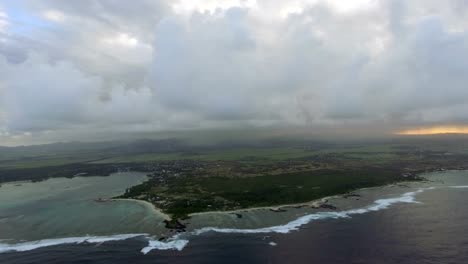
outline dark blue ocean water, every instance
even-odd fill
[[[139,251],[148,244],[143,238],[137,238],[100,244],[82,244],[62,245],[21,252],[0,253],[0,264],[67,263],[107,263],[111,264],[128,263],[331,263],[396,263],[400,264],[405,263],[468,263],[468,189],[439,188],[419,194],[416,198],[420,203],[398,203],[387,209],[340,219],[329,219],[312,222],[304,226],[299,230],[286,234],[229,234],[207,233],[191,238],[189,244],[181,251],[170,250],[166,251],[154,250],[145,255]],[[270,245],[271,241],[277,245]]]

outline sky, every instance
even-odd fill
[[[468,0],[293,0],[287,1],[265,0],[86,0],[74,1],[52,0],[1,0],[0,5],[0,145],[14,145],[73,140],[88,140],[98,135],[108,135],[213,129],[302,129],[309,131],[371,132],[376,134],[419,133],[425,129],[449,127],[454,131],[468,131]]]

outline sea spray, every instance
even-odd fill
[[[162,250],[176,250],[181,251],[189,242],[188,240],[180,238],[180,234],[179,234],[172,237],[165,241],[160,241],[154,238],[148,240],[148,246],[144,247],[141,251],[144,255],[151,251],[155,249]]]

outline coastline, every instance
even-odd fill
[[[251,211],[260,210],[276,210],[291,207],[304,207],[308,206],[311,208],[319,209],[321,205],[326,204],[329,199],[338,198],[345,196],[347,194],[341,194],[329,196],[306,202],[301,203],[285,204],[273,206],[269,206],[253,207],[231,210],[221,211],[211,211],[199,212],[188,214],[189,217],[210,214],[227,214],[247,212]],[[108,201],[128,201],[137,202],[142,204],[150,208],[153,213],[163,216],[165,221],[166,220],[172,221],[174,219],[168,214],[148,201],[130,198],[113,198]],[[380,188],[388,185],[383,185],[385,186],[373,187],[374,188]],[[355,191],[362,190],[359,189]],[[367,189],[369,188],[362,188]]]
[[[423,192],[440,187],[444,187],[455,188],[454,185],[464,189],[467,181],[457,182],[450,182],[446,183],[433,181],[429,177],[427,181],[417,182],[400,182],[379,186],[357,189],[351,192],[338,195],[334,195],[303,203],[291,204],[286,204],[279,206],[268,206],[227,211],[218,211],[193,213],[197,215],[202,214],[220,214],[227,215],[233,212],[245,212],[273,208],[281,208],[292,207],[300,205],[312,205],[316,202],[323,202],[329,199],[331,203],[335,205],[336,199],[348,199],[347,195],[361,195],[362,199],[356,203],[353,198],[349,200],[350,206],[342,207],[338,205],[339,210],[335,211],[317,211],[313,210],[298,214],[291,215],[290,219],[280,217],[276,220],[260,225],[258,223],[243,225],[237,225],[237,219],[230,217],[228,225],[220,224],[206,224],[210,218],[199,219],[197,223],[190,222],[191,225],[184,234],[176,233],[170,233],[166,231],[159,233],[139,234],[144,236],[148,241],[148,245],[140,251],[145,254],[152,250],[181,250],[191,241],[190,237],[209,232],[226,233],[259,234],[276,233],[285,234],[293,231],[302,229],[301,227],[313,221],[334,218],[345,218],[350,216],[364,214],[368,212],[383,210],[388,208],[394,204],[401,203],[417,203],[415,196]],[[8,244],[0,245],[12,251],[19,250],[24,246],[37,245],[37,248],[49,246],[49,240],[55,243],[56,240],[57,245],[71,243],[79,243],[99,241],[99,243],[104,240],[109,241],[117,240],[116,237],[125,236],[128,234],[123,233],[123,235],[113,235],[109,237],[92,237],[91,239],[79,237],[79,242],[74,238],[63,237],[58,239],[25,241],[24,243]],[[152,207],[152,211],[160,213],[159,208],[146,201],[134,199],[116,198],[107,201],[134,201],[139,202],[143,205]],[[391,188],[382,192],[380,190],[391,186]],[[368,189],[370,192],[360,193]],[[129,235],[134,236],[139,235],[130,233]],[[236,223],[231,226],[229,223]],[[437,183],[435,186],[431,183]],[[0,241],[0,244],[5,241]],[[392,187],[399,187],[395,189]]]
[[[379,189],[391,186],[398,186],[402,184],[409,183],[413,183],[418,181],[401,181],[378,186],[360,188],[344,193],[327,196],[313,200],[305,202],[288,204],[284,204],[267,206],[253,207],[245,208],[223,211],[211,211],[199,212],[188,214],[189,217],[194,216],[210,214],[222,214],[227,213],[227,214],[247,212],[251,211],[260,210],[275,210],[294,207],[304,207],[308,206],[314,209],[320,209],[320,206],[326,204],[329,200],[339,198],[347,198],[344,196],[365,190],[375,189]],[[416,175],[419,177],[430,172],[423,172]],[[458,170],[446,170],[449,171],[460,171]],[[424,177],[422,181],[426,180]],[[436,172],[436,170],[432,172]]]
[[[130,201],[139,203],[150,209],[154,214],[162,216],[164,219],[165,220],[172,220],[172,217],[169,215],[165,213],[159,208],[158,208],[153,204],[147,201],[137,199],[129,198],[113,198],[109,200],[112,201]]]
[[[276,211],[287,208],[298,207],[308,207],[312,209],[321,209],[321,205],[326,205],[331,199],[344,198],[348,195],[365,190],[374,189],[379,189],[391,186],[396,186],[407,183],[411,183],[413,181],[403,181],[379,186],[360,188],[346,193],[327,196],[306,202],[286,204],[275,205],[244,208],[222,211],[211,211],[197,212],[188,214],[189,217],[206,215],[213,214],[237,214],[260,210],[267,210]],[[171,215],[164,212],[164,211],[148,201],[131,198],[116,198],[110,200],[119,201],[117,200],[125,201],[129,201],[140,202],[146,206],[150,207],[153,212],[164,217],[164,219],[169,221],[174,220]]]
[[[380,186],[366,187],[353,190],[347,193],[338,194],[327,196],[306,202],[298,203],[286,204],[266,206],[254,207],[245,208],[232,210],[222,211],[212,211],[198,212],[189,214],[189,216],[193,216],[209,214],[237,213],[253,211],[258,210],[275,210],[294,207],[304,207],[308,206],[314,209],[320,209],[320,206],[326,204],[329,200],[333,199],[342,198],[347,198],[344,196],[365,190],[375,189],[379,189],[391,186],[398,186],[402,184],[409,183],[414,183],[414,181],[402,181],[383,185]],[[417,175],[420,176],[426,173],[421,173]]]
[[[302,207],[309,206],[309,207],[318,209],[322,205],[327,203],[329,199],[340,197],[341,197],[346,194],[342,194],[340,195],[336,195],[328,196],[314,200],[306,202],[289,204],[283,204],[274,206],[274,205],[270,206],[252,207],[232,210],[222,211],[212,211],[198,212],[189,214],[190,217],[193,216],[209,214],[224,214],[239,213],[252,211],[259,210],[275,210],[292,207]]]
[[[321,205],[326,204],[328,201],[330,199],[342,197],[347,194],[342,194],[336,195],[329,196],[306,202],[300,203],[289,204],[285,204],[274,206],[270,206],[254,207],[223,211],[209,211],[192,213],[188,215],[189,217],[196,216],[211,214],[227,214],[247,212],[259,210],[276,210],[291,207],[304,207],[308,206],[311,208],[319,209]],[[164,219],[169,221],[173,220],[172,216],[166,213],[161,209],[157,207],[153,204],[148,201],[130,198],[113,198],[108,201],[130,201],[139,203],[149,208],[154,214],[161,215]],[[373,187],[376,188],[380,188],[385,186]]]

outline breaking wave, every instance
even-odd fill
[[[6,244],[0,243],[0,253],[15,251],[19,252],[32,250],[40,248],[65,244],[67,244],[95,243],[95,244],[113,241],[127,240],[128,239],[138,237],[147,236],[147,234],[119,234],[121,235],[103,236],[92,236],[74,237],[51,239],[47,239],[35,241],[22,242],[14,244]]]
[[[378,199],[371,204],[363,208],[353,209],[337,212],[320,212],[306,215],[283,225],[262,228],[246,229],[207,227],[199,229],[186,233],[178,234],[164,241],[160,241],[153,237],[148,236],[148,234],[129,234],[109,236],[96,236],[76,237],[56,239],[48,239],[36,241],[13,244],[2,244],[0,240],[0,253],[12,251],[26,251],[44,247],[65,244],[96,243],[102,243],[110,241],[115,241],[124,240],[137,237],[142,237],[148,239],[148,245],[141,250],[144,255],[153,250],[177,250],[181,251],[190,241],[186,238],[190,236],[195,236],[210,232],[223,233],[238,233],[247,234],[270,233],[279,233],[283,234],[298,230],[302,226],[317,220],[347,218],[353,216],[386,209],[395,204],[400,203],[419,203],[415,200],[415,196],[427,190],[435,189],[435,187],[429,188],[422,188],[412,192],[408,192],[394,198]],[[451,188],[468,188],[468,186],[448,186]]]
[[[148,246],[144,247],[141,251],[144,255],[151,251],[155,249],[162,250],[177,250],[181,251],[189,242],[189,240],[179,238],[180,235],[176,235],[166,241],[162,241],[151,239],[148,242]]]
[[[198,235],[208,232],[227,233],[284,233],[288,233],[292,231],[297,230],[302,226],[316,220],[346,218],[352,216],[350,215],[362,214],[373,211],[377,211],[385,209],[396,203],[416,203],[414,196],[428,189],[421,189],[416,191],[407,193],[395,198],[381,199],[377,200],[369,206],[362,208],[336,212],[320,212],[307,215],[301,217],[286,224],[271,227],[251,229],[237,229],[225,228],[207,227],[196,230],[191,233]]]
[[[280,233],[284,234],[298,229],[302,226],[316,220],[330,219],[347,218],[353,215],[364,214],[368,212],[377,211],[389,208],[392,205],[398,203],[416,203],[415,198],[416,195],[425,191],[435,189],[432,187],[428,188],[423,188],[416,191],[405,193],[398,197],[393,198],[381,199],[375,201],[370,205],[366,207],[338,212],[320,212],[303,216],[286,224],[264,228],[248,229],[222,228],[212,227],[207,227],[195,230],[185,235],[200,235],[207,232],[228,233],[256,234],[261,233]],[[158,241],[150,241],[148,246],[142,249],[142,253],[146,254],[154,249],[168,249],[169,245],[173,249],[182,250],[187,245],[189,241],[185,239],[180,239],[180,235],[177,235],[165,243]]]

